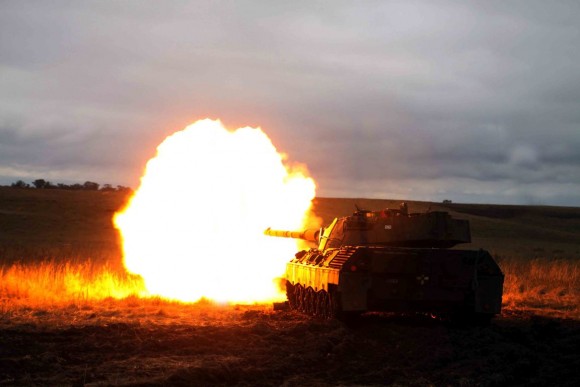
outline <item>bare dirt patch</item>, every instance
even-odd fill
[[[106,301],[99,304],[42,309],[21,308],[4,312],[0,321],[0,385],[113,385],[136,386],[177,385],[393,385],[579,385],[580,324],[576,321],[536,316],[532,314],[507,311],[487,327],[461,327],[425,317],[377,314],[365,316],[355,325],[348,326],[338,321],[320,320],[287,311],[273,312],[270,306],[219,307],[201,304],[186,305],[136,299],[131,301]]]

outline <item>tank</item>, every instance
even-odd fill
[[[317,247],[297,252],[292,260],[287,263],[285,276],[288,307],[308,314],[330,318],[352,317],[369,311],[386,312],[416,312],[476,322],[486,322],[501,311],[504,275],[490,254],[484,250],[464,250],[455,248],[458,244],[471,242],[469,221],[452,218],[447,212],[433,211],[418,213],[409,213],[407,203],[402,203],[399,209],[386,209],[378,211],[357,210],[350,216],[335,218],[330,225],[319,230],[288,231],[267,229],[264,233],[270,236],[302,239],[315,243]]]

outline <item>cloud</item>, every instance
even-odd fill
[[[510,161],[512,164],[526,168],[534,169],[538,167],[539,160],[538,157],[538,152],[532,147],[524,145],[516,145],[512,150],[510,156]]]
[[[442,194],[467,200],[529,202],[532,188],[540,201],[580,205],[580,199],[569,194],[571,184],[580,180],[580,111],[576,106],[580,95],[580,53],[576,48],[580,29],[577,22],[580,6],[576,1],[549,3],[539,1],[464,3],[445,1],[367,2],[267,2],[241,1],[231,4],[207,1],[184,3],[150,1],[128,2],[2,2],[0,9],[0,171],[8,179],[31,172],[96,180],[114,176],[114,183],[135,185],[147,159],[165,136],[200,118],[220,118],[228,126],[261,126],[291,159],[306,163],[319,183],[319,193],[330,195],[362,196],[407,195],[411,198]],[[409,189],[397,188],[405,181]]]

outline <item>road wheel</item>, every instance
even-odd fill
[[[323,291],[323,317],[327,319],[332,319],[334,316],[333,311],[333,307],[331,297],[329,292]]]
[[[314,291],[310,286],[307,290],[307,308],[306,312],[311,315],[314,315],[315,313],[316,295]]]
[[[315,315],[318,317],[324,317],[325,315],[325,296],[326,292],[323,290],[319,290],[321,291],[316,292],[316,296]]]
[[[295,287],[295,292],[296,310],[301,311],[305,310],[304,309],[304,293],[302,285],[298,284]]]
[[[296,291],[296,287],[289,282],[287,280],[286,285],[286,293],[288,301],[288,303],[291,309],[296,309]]]

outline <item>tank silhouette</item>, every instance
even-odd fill
[[[468,220],[454,219],[446,212],[436,211],[410,214],[406,203],[402,203],[399,209],[387,209],[379,211],[356,210],[351,216],[335,218],[328,227],[318,230],[287,231],[267,229],[264,233],[270,236],[302,239],[316,243],[319,247],[297,252],[294,259],[287,263],[285,276],[288,305],[292,308],[312,315],[343,318],[371,311],[406,312],[421,312],[478,322],[485,322],[501,311],[504,274],[490,254],[484,250],[468,250],[450,249],[458,244],[472,242]]]

